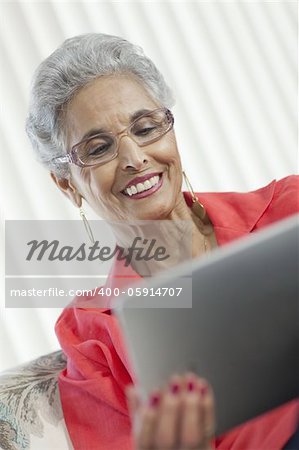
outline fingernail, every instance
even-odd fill
[[[205,384],[204,384],[200,386],[200,392],[202,396],[205,396],[206,395],[208,390],[208,386]]]
[[[155,394],[153,394],[152,396],[151,394],[150,401],[150,406],[152,407],[156,407],[159,403],[160,399],[159,395]]]
[[[189,392],[193,392],[194,390],[194,383],[191,381],[189,381],[187,385],[187,389]]]
[[[173,383],[171,386],[171,393],[175,395],[176,394],[179,392],[179,385],[177,383]]]

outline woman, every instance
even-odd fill
[[[173,128],[173,117],[169,109],[173,104],[172,96],[159,71],[140,49],[121,38],[99,34],[90,34],[69,39],[39,66],[33,81],[30,109],[27,124],[27,131],[39,159],[49,170],[56,185],[77,208],[81,208],[84,199],[99,216],[110,222],[117,221],[152,220],[189,221],[192,229],[192,257],[202,257],[204,253],[298,211],[298,180],[293,176],[247,194],[228,193],[196,195],[182,192],[182,169]],[[135,391],[131,386],[133,377],[117,322],[109,309],[88,308],[91,299],[86,299],[86,309],[81,304],[65,310],[58,320],[55,330],[67,359],[67,367],[61,374],[59,380],[60,397],[68,431],[75,449],[130,450],[135,444],[138,449],[193,448],[210,448],[214,424],[214,410],[213,395],[208,383],[194,374],[174,375],[168,385],[152,393],[148,404],[141,404]],[[296,406],[293,402],[241,426],[215,441],[216,448],[253,449],[282,449],[292,434],[296,417]],[[123,266],[116,260],[109,277],[108,286],[126,285],[141,274],[135,262],[123,272]],[[128,235],[121,245],[126,246],[132,236]]]

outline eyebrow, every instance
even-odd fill
[[[80,141],[76,144],[74,146],[79,144],[83,141],[98,134],[107,132],[108,131],[103,128],[93,128],[84,134]],[[152,109],[141,109],[137,111],[130,116],[130,123],[134,122],[137,119],[143,115],[153,111]]]

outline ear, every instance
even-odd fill
[[[52,179],[61,192],[73,203],[73,205],[80,208],[82,205],[82,196],[68,178],[58,178],[53,172],[49,172]]]

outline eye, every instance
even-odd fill
[[[110,150],[111,144],[101,144],[103,145],[99,145],[95,148],[89,149],[88,152],[88,156],[98,156]]]
[[[144,127],[140,129],[134,131],[134,134],[137,136],[144,136],[149,134],[158,128],[158,126],[153,125],[151,126]]]
[[[148,136],[157,132],[157,131],[161,126],[161,121],[157,118],[150,117],[146,116],[148,117],[143,117],[139,119],[139,120],[135,122],[131,130],[135,136],[139,137],[143,137]]]
[[[108,152],[110,151],[113,145],[113,138],[110,136],[103,135],[93,138],[87,142],[85,147],[83,151],[84,153],[83,157],[86,158],[95,157],[99,157],[103,156]]]

